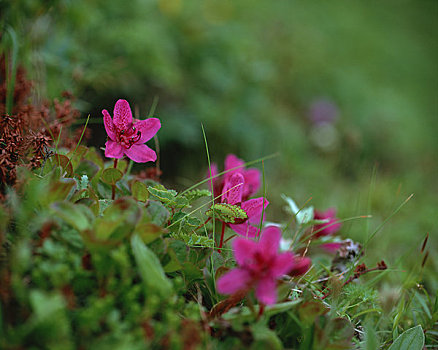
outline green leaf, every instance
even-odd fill
[[[165,274],[162,266],[156,255],[148,248],[137,234],[134,234],[131,239],[131,247],[141,276],[147,288],[147,292],[154,291],[162,297],[164,298],[169,297],[172,293],[172,284]]]
[[[87,175],[89,179],[92,179],[99,171],[99,166],[95,163],[90,160],[82,160],[79,164],[75,170],[75,174],[78,175]]]
[[[140,181],[134,181],[131,186],[131,188],[132,196],[137,200],[142,202],[146,202],[147,201],[149,197],[149,193],[146,185]]]
[[[245,211],[240,207],[235,205],[231,205],[226,203],[220,203],[214,204],[212,206],[205,214],[210,217],[213,217],[213,215],[218,219],[226,223],[230,223],[234,224],[247,219],[248,217]]]
[[[74,203],[63,201],[65,202],[57,202],[51,205],[57,216],[81,232],[86,230],[90,228],[93,220],[94,216],[91,210],[87,207],[83,205],[79,204],[72,204]]]
[[[211,196],[211,192],[208,190],[204,189],[200,190],[201,189],[197,189],[186,192],[184,195],[190,203],[194,201],[203,197],[209,197]]]
[[[155,224],[159,226],[164,226],[167,222],[169,218],[170,214],[168,210],[160,202],[154,201],[149,201],[148,205],[146,209],[147,214],[150,216],[150,220]]]
[[[103,171],[101,177],[102,181],[110,185],[114,185],[123,177],[123,173],[118,169],[112,168],[108,168]]]
[[[314,215],[314,211],[313,207],[309,207],[303,208],[300,210],[294,201],[289,197],[281,193],[281,197],[287,202],[286,210],[292,214],[296,217],[296,220],[299,225],[306,225],[306,226],[320,223],[324,223],[327,221],[318,220],[318,222],[317,223],[314,219],[313,221]]]
[[[422,350],[424,345],[424,334],[421,325],[418,325],[403,332],[393,343],[388,350]]]
[[[73,173],[73,168],[72,164],[70,160],[67,156],[59,154],[54,154],[51,158],[51,160],[55,166],[60,166],[63,170],[65,172],[65,176],[68,177],[72,177]]]
[[[186,197],[182,196],[177,197],[177,192],[173,190],[167,190],[163,185],[158,185],[153,187],[150,186],[147,188],[150,194],[165,205],[169,207],[173,207],[180,208],[186,207],[190,204]]]
[[[171,235],[171,237],[184,241],[188,246],[192,246],[209,248],[213,248],[214,246],[214,240],[208,237],[204,236],[200,236],[196,234],[175,233]]]

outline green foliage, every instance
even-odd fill
[[[217,204],[213,204],[212,206],[206,213],[207,216],[211,217],[215,216],[218,219],[226,223],[231,223],[233,224],[240,221],[245,220],[249,217],[243,209],[236,205],[232,205],[225,203],[219,203]]]
[[[419,350],[423,349],[424,343],[424,336],[422,327],[419,324],[418,326],[411,328],[407,330],[399,336],[389,348],[388,350]]]

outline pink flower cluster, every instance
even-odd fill
[[[291,252],[278,253],[281,236],[281,231],[278,227],[270,226],[264,229],[258,242],[244,238],[237,238],[233,240],[232,245],[235,258],[238,266],[220,277],[216,284],[219,292],[225,294],[233,294],[240,291],[248,291],[254,287],[256,297],[262,304],[269,305],[276,303],[277,299],[277,280],[287,274],[294,276],[302,275],[310,268],[310,258],[295,257]]]

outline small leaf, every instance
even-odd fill
[[[155,201],[149,201],[146,211],[149,216],[151,221],[155,224],[159,226],[163,226],[166,224],[168,220],[170,215],[169,210],[164,207],[162,203]]]
[[[139,236],[135,234],[131,239],[131,247],[141,276],[147,288],[148,293],[151,291],[155,291],[163,298],[169,297],[172,293],[172,284],[165,274],[162,265],[157,257],[143,242]]]
[[[102,173],[101,178],[103,182],[108,184],[110,185],[114,185],[123,177],[123,173],[118,169],[112,168],[106,168]]]
[[[246,212],[240,207],[236,205],[232,205],[225,203],[219,203],[217,204],[213,204],[212,206],[205,214],[210,217],[213,217],[213,215],[218,219],[226,223],[230,223],[234,224],[237,223],[242,222],[248,218]]]
[[[388,350],[422,350],[424,345],[424,334],[421,325],[418,325],[403,332],[393,343]]]
[[[137,200],[142,202],[146,202],[147,201],[149,197],[149,193],[146,185],[143,183],[139,181],[134,181],[131,186],[131,188],[132,196]]]
[[[55,154],[51,157],[53,164],[54,164],[61,167],[65,173],[66,178],[67,177],[72,177],[73,173],[73,167],[70,160],[67,156],[59,154]]]
[[[52,204],[52,209],[56,212],[57,216],[81,232],[91,227],[92,220],[94,216],[91,210],[87,207],[83,205],[79,204],[74,204],[70,202],[63,201]]]
[[[296,217],[296,220],[299,225],[307,225],[305,226],[316,224],[318,223],[314,222],[313,221],[314,215],[314,211],[313,207],[309,207],[303,208],[300,210],[294,201],[289,197],[281,193],[281,197],[287,202],[286,210],[292,214]]]
[[[80,175],[87,175],[89,179],[91,179],[97,174],[99,170],[99,166],[95,163],[90,160],[82,160],[79,164],[75,170],[75,174]]]
[[[211,192],[208,190],[204,189],[200,190],[201,189],[196,189],[187,192],[184,194],[184,198],[185,196],[189,202],[192,202],[200,198],[205,197],[209,197],[211,196]]]
[[[205,236],[201,236],[196,234],[175,233],[170,236],[172,237],[181,240],[184,242],[189,246],[201,247],[208,248],[213,248],[214,246],[214,240],[210,238]]]
[[[169,190],[161,185],[157,185],[153,187],[149,186],[148,189],[149,193],[165,205],[169,207],[174,207],[181,208],[185,207],[189,205],[189,201],[183,196],[177,196],[177,192],[173,190]]]

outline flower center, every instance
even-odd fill
[[[128,149],[134,144],[140,140],[141,138],[141,132],[138,130],[136,130],[135,126],[133,126],[127,129],[122,129],[122,130],[118,132],[117,137],[118,135],[118,143],[119,143],[124,147]]]

